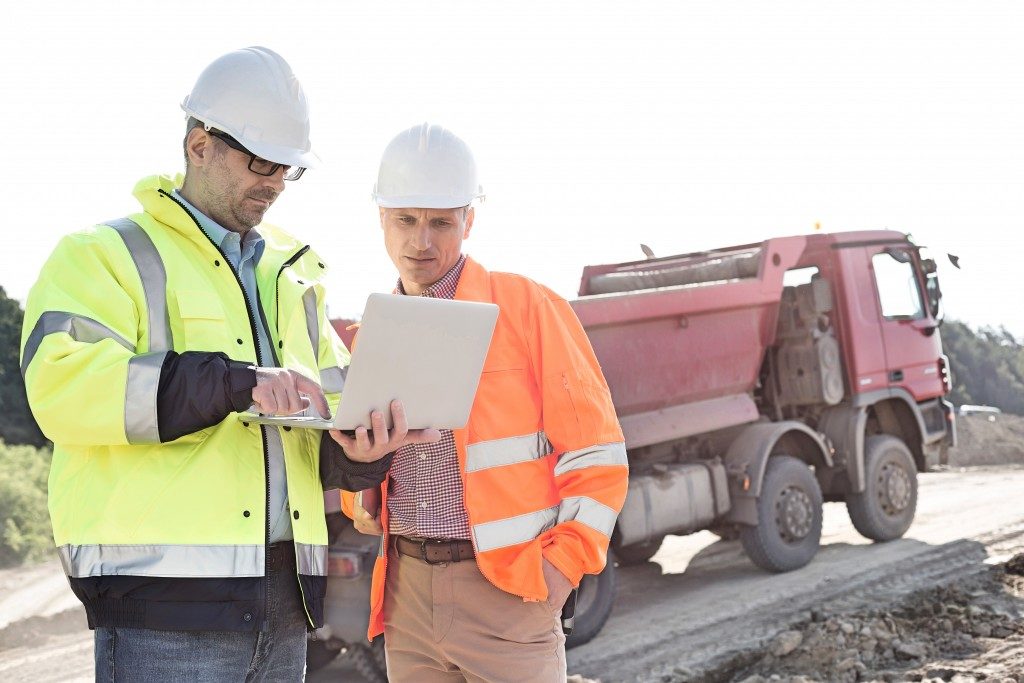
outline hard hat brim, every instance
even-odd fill
[[[254,141],[247,139],[231,126],[225,125],[209,117],[204,116],[190,107],[187,100],[181,104],[182,110],[190,117],[197,119],[205,125],[224,132],[232,137],[252,153],[264,159],[277,163],[295,167],[300,167],[308,169],[317,167],[322,163],[319,157],[310,149],[304,150],[291,147]]]
[[[413,195],[394,197],[383,197],[375,192],[373,196],[378,206],[384,208],[410,208],[447,209],[460,208],[470,205],[474,200],[483,198],[482,194],[465,197],[454,198],[449,195]]]
[[[312,168],[318,167],[322,162],[312,150],[301,150],[289,147],[273,145],[262,143],[250,142],[244,146],[254,154],[264,159],[293,167]]]

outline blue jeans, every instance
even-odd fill
[[[96,628],[95,633],[95,680],[99,683],[120,683],[174,681],[260,683],[303,681],[305,672],[307,623],[293,560],[276,568],[268,567],[267,594],[268,607],[266,628],[260,632],[193,631],[163,631],[129,628]]]

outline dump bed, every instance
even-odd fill
[[[629,447],[647,445],[755,420],[759,416],[752,395],[767,347],[773,344],[785,272],[796,265],[806,245],[805,236],[770,239],[760,243],[635,262],[585,267],[577,300],[571,303],[586,331],[604,371]]]

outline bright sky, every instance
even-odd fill
[[[333,267],[327,279],[332,316],[358,316],[368,291],[386,291],[395,283],[369,195],[383,147],[400,130],[428,119],[451,128],[475,149],[487,195],[466,250],[491,269],[521,272],[573,297],[583,265],[641,259],[640,242],[665,255],[812,231],[889,228],[910,232],[918,242],[962,256],[963,272],[939,262],[948,314],[976,325],[1002,325],[1024,337],[1024,238],[1024,4],[1013,2],[555,2],[178,2],[7,2],[0,18],[0,53],[6,162],[0,169],[0,190],[7,226],[0,252],[0,285],[22,300],[61,234],[137,210],[130,188],[143,175],[180,172],[184,117],[178,106],[205,65],[224,52],[251,44],[267,45],[285,56],[302,82],[312,108],[312,140],[325,165],[290,186],[267,217],[308,241]]]

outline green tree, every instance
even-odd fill
[[[41,447],[47,441],[40,431],[29,409],[23,379],[21,375],[19,358],[21,331],[24,314],[18,301],[8,297],[2,286],[0,286],[0,439],[10,443],[26,443]]]
[[[963,323],[951,320],[946,322],[941,331],[944,350],[949,358],[953,376],[953,390],[951,399],[954,404],[978,404],[996,406],[1005,412],[1024,415],[1024,344],[1004,328],[995,329],[986,326],[976,332]]]
[[[47,509],[47,481],[51,458],[50,450],[24,445],[7,445],[0,439],[0,567],[15,566],[24,562],[40,560],[52,554],[53,540]]]

